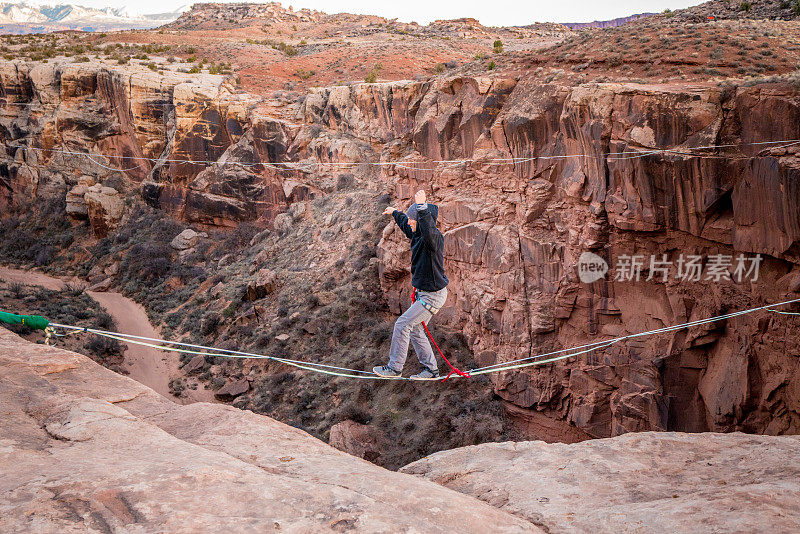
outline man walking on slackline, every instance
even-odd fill
[[[427,203],[425,191],[421,190],[415,194],[415,203],[411,205],[405,214],[392,207],[386,207],[384,214],[393,216],[396,223],[410,240],[412,254],[411,260],[412,283],[417,299],[396,321],[393,332],[388,365],[372,368],[376,374],[383,377],[400,377],[406,360],[410,341],[424,370],[410,378],[416,380],[430,380],[439,378],[438,364],[422,323],[430,320],[445,303],[449,281],[445,275],[443,265],[444,237],[435,225],[438,215],[438,205]]]

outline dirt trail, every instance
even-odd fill
[[[160,394],[177,402],[185,404],[195,402],[213,402],[213,393],[207,390],[200,384],[197,390],[185,389],[186,398],[177,398],[169,393],[169,381],[171,376],[178,376],[178,354],[168,353],[139,345],[127,344],[122,368],[130,377],[149,387]],[[112,316],[120,332],[143,337],[160,338],[159,334],[151,324],[142,306],[118,293],[86,291],[88,295],[92,298]],[[27,271],[0,266],[0,279],[10,283],[19,283],[38,286],[53,290],[60,290],[68,283],[87,285],[77,278],[58,278],[34,271]]]

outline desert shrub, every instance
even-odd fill
[[[201,335],[208,336],[216,332],[222,320],[221,314],[214,312],[210,312],[205,315],[202,321],[201,326]]]
[[[375,83],[377,80],[378,74],[382,68],[382,64],[377,62],[370,71],[364,78],[365,83]]]
[[[275,49],[280,51],[291,57],[298,55],[298,49],[291,45],[287,44],[283,42],[278,42],[270,45]]]
[[[12,297],[18,299],[23,297],[28,291],[25,285],[21,283],[15,282],[8,285],[8,291]]]
[[[491,70],[495,69],[496,65],[494,60],[492,60],[489,64],[487,68],[489,69],[487,70]]]
[[[494,53],[498,54],[503,52],[503,45],[502,40],[498,39],[494,41],[493,46]]]
[[[102,361],[104,361],[110,358],[120,356],[122,352],[121,344],[117,340],[99,336],[93,336],[89,341],[85,343],[84,348],[89,355],[95,356]]]
[[[35,265],[39,267],[46,266],[53,262],[57,253],[56,249],[51,246],[46,246],[37,251],[34,260]]]
[[[361,424],[367,424],[372,420],[372,416],[367,410],[360,406],[359,406],[352,402],[345,403],[337,410],[335,419],[339,422],[347,420],[351,420]]]
[[[177,377],[179,378],[174,378],[169,381],[169,390],[171,394],[177,397],[182,394],[186,387],[186,380],[182,377]]]
[[[251,241],[262,229],[250,223],[245,222],[238,225],[234,230],[229,232],[225,238],[225,249],[229,252],[249,245]]]
[[[337,179],[337,184],[336,188],[340,191],[346,190],[354,186],[356,181],[353,174],[340,174]]]
[[[97,315],[95,321],[98,328],[105,330],[115,330],[115,323],[112,316],[104,311],[100,311]]]
[[[235,317],[236,313],[238,307],[237,300],[232,301],[222,312],[222,316],[229,319]]]
[[[146,242],[133,245],[125,256],[121,264],[121,271],[125,280],[135,279],[151,283],[160,281],[167,276],[172,268],[172,251],[167,243]]]

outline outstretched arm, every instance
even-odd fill
[[[392,215],[396,223],[406,236],[411,239],[413,235],[413,230],[409,224],[407,216],[403,212],[396,209],[392,207],[387,207],[383,213],[387,215]]]

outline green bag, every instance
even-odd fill
[[[18,324],[24,325],[36,330],[44,330],[49,326],[49,322],[45,317],[34,315],[17,315],[0,311],[0,322],[11,325]]]

